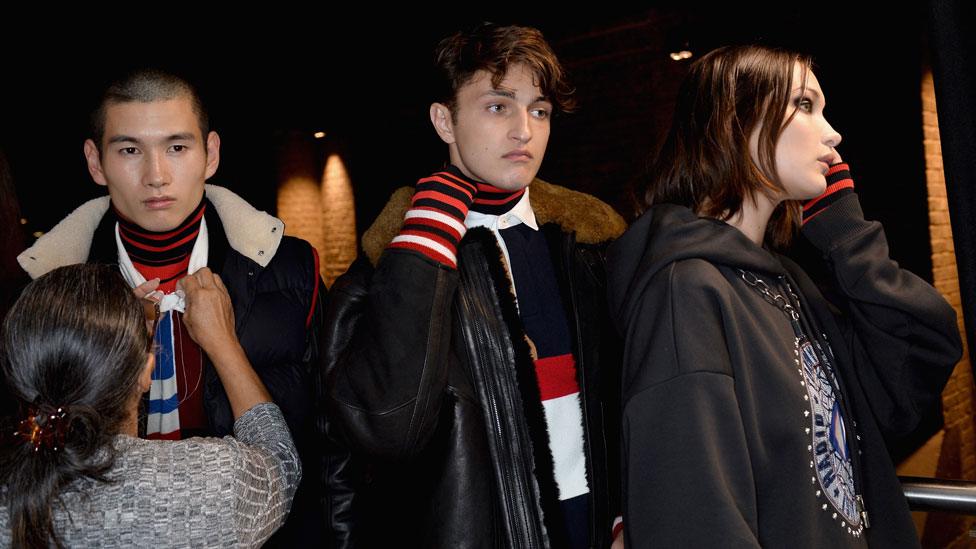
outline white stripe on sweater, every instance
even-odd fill
[[[468,229],[465,225],[453,217],[443,213],[430,210],[416,209],[411,209],[406,212],[405,219],[418,218],[422,218],[432,220],[441,223],[450,227],[457,231],[462,238]]]
[[[553,457],[555,479],[558,487],[560,500],[566,500],[589,492],[586,476],[586,463],[583,445],[583,434],[581,405],[578,392],[560,397],[543,401],[551,452]]]
[[[178,409],[165,414],[158,413],[148,414],[147,421],[147,434],[157,434],[165,435],[171,433],[180,429]]]
[[[449,259],[456,264],[456,258],[454,253],[446,247],[439,243],[429,238],[413,235],[399,235],[390,242],[393,243],[402,242],[415,244],[429,248]]]

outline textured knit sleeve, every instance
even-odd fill
[[[292,500],[301,478],[301,464],[295,447],[280,409],[273,403],[263,403],[252,407],[235,422],[234,430],[237,441],[241,443],[236,459],[234,479],[234,516],[239,532],[240,546],[258,546],[266,540],[284,523],[292,504]]]

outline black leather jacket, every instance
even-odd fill
[[[497,242],[488,229],[469,230],[458,249],[459,271],[450,270],[410,250],[386,250],[375,269],[362,257],[332,287],[327,308],[328,333],[322,349],[327,375],[328,409],[341,437],[352,449],[360,481],[345,511],[353,525],[349,539],[361,547],[559,547],[562,526],[543,413],[531,357]],[[584,422],[585,449],[590,492],[591,546],[609,547],[612,520],[619,514],[618,458],[620,346],[606,313],[604,243],[582,244],[554,223],[541,227],[548,240],[573,339]]]

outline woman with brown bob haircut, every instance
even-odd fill
[[[624,525],[626,546],[751,547],[894,547],[919,545],[910,515],[885,444],[886,437],[911,432],[923,411],[938,398],[961,349],[954,311],[930,285],[891,261],[882,225],[864,220],[849,170],[835,149],[841,138],[824,117],[825,98],[807,56],[755,46],[718,48],[693,64],[679,94],[673,125],[657,159],[647,194],[649,209],[610,250],[609,305],[625,341],[623,376]],[[824,255],[834,300],[830,303],[799,266],[771,249],[786,246],[797,229]]]

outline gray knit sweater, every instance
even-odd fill
[[[62,491],[61,504],[54,503],[54,524],[62,542],[69,547],[258,547],[285,521],[301,476],[300,461],[281,411],[274,403],[253,406],[234,423],[235,438],[196,438],[179,441],[150,441],[119,434],[113,442],[119,454],[109,475],[112,483],[101,483],[88,479],[75,481]],[[0,546],[10,546],[9,514],[4,500],[0,505]]]

